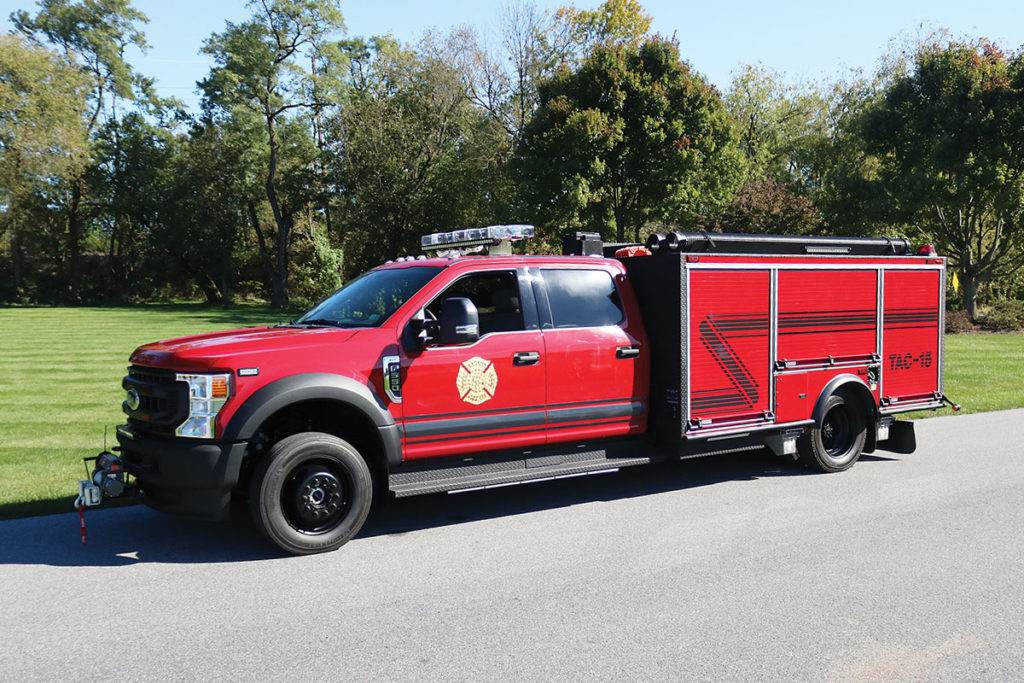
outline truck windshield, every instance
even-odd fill
[[[382,324],[414,294],[441,271],[442,267],[430,266],[414,266],[405,268],[392,268],[370,271],[351,281],[297,320],[295,324],[324,325],[348,328],[361,327],[376,327]]]

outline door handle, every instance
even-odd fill
[[[518,366],[522,366],[535,364],[540,361],[540,356],[539,352],[533,351],[528,352],[518,352],[514,353],[513,360],[514,365]]]
[[[622,346],[616,348],[616,357],[620,359],[634,358],[639,356],[640,352],[639,348],[635,346]]]

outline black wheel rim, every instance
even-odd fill
[[[850,416],[844,405],[837,405],[825,415],[821,428],[821,438],[823,447],[830,457],[841,458],[849,453],[853,440],[853,431]]]
[[[282,489],[282,507],[289,524],[298,531],[308,534],[318,534],[330,531],[344,519],[351,505],[352,482],[350,478],[334,464],[324,460],[315,460],[300,464],[289,473]]]

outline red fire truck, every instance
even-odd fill
[[[496,226],[423,237],[424,247],[437,255],[401,258],[367,272],[291,323],[166,340],[137,348],[123,382],[127,423],[117,429],[119,455],[103,453],[79,492],[85,505],[122,491],[127,483],[148,505],[172,513],[213,519],[227,515],[231,497],[246,498],[257,528],[282,550],[300,554],[336,549],[359,532],[374,497],[456,491],[602,472],[650,462],[766,448],[823,472],[841,471],[875,448],[909,454],[915,447],[913,424],[894,420],[897,413],[942,407],[944,260],[927,247],[913,253],[904,240],[670,233],[652,236],[646,246],[602,243],[595,233],[568,234],[563,256],[512,255],[510,242],[533,234],[531,226]],[[466,254],[487,247],[489,255]]]

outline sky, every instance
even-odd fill
[[[767,1],[711,0],[639,0],[654,20],[652,30],[678,39],[682,57],[722,91],[727,90],[732,76],[744,64],[759,63],[784,74],[789,82],[828,79],[851,67],[873,72],[880,57],[888,52],[894,38],[929,33],[929,27],[945,27],[956,35],[983,36],[1010,50],[1024,46],[1024,3],[1019,0],[862,0],[838,2],[830,0]],[[146,54],[128,56],[135,69],[156,80],[158,94],[180,98],[195,112],[199,105],[194,83],[207,75],[211,62],[198,52],[210,33],[222,31],[226,21],[240,22],[249,16],[244,0],[134,0],[133,5],[150,18],[144,30],[151,47]],[[414,42],[428,29],[472,25],[486,35],[497,36],[503,0],[378,0],[374,2],[341,0],[348,37],[390,34],[405,42]],[[37,12],[34,0],[0,0],[1,31],[10,30],[9,14],[18,9]],[[581,8],[595,8],[601,0],[535,0],[538,8],[552,10],[571,3]]]

